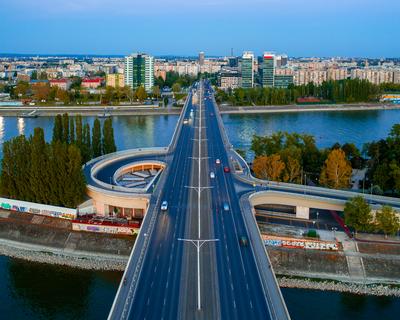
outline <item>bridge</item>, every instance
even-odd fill
[[[310,208],[341,210],[348,199],[359,194],[351,192],[260,180],[253,177],[245,160],[235,152],[226,134],[210,85],[206,81],[193,86],[183,109],[170,145],[166,148],[137,149],[120,152],[93,160],[85,166],[89,193],[97,203],[96,208],[100,212],[111,214],[111,208],[118,206],[130,206],[144,218],[109,315],[109,319],[241,319],[247,317],[253,319],[291,319],[278,285],[255,219],[253,207],[259,204],[282,204],[295,206],[297,217],[308,218]],[[118,184],[116,173],[147,162],[159,164],[164,170],[152,182],[139,188],[127,188]],[[386,203],[400,208],[399,200],[371,195],[365,195],[374,208]],[[159,209],[163,201],[168,201],[168,210],[164,212]]]

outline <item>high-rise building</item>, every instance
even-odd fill
[[[242,82],[241,86],[244,88],[252,88],[254,85],[254,74],[253,70],[254,60],[254,54],[251,52],[244,52],[241,61],[241,72]]]
[[[201,66],[204,64],[205,57],[205,53],[204,52],[200,52],[199,55],[198,59],[200,67]]]
[[[148,55],[143,53],[136,53],[125,57],[124,75],[125,79],[125,84],[129,86],[134,90],[140,86],[144,86],[145,90],[149,92],[154,85],[154,57]]]
[[[263,87],[274,87],[274,82],[275,62],[275,55],[271,53],[266,52],[263,56],[262,75],[262,83]]]

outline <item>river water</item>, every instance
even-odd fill
[[[105,319],[110,308],[122,273],[118,272],[102,272],[84,271],[77,269],[31,263],[0,256],[0,319]],[[223,119],[230,139],[235,148],[249,150],[252,134],[264,135],[279,130],[313,134],[319,147],[327,147],[336,142],[353,142],[360,147],[366,142],[386,137],[394,123],[400,123],[400,110],[382,110],[361,112],[321,112],[253,115],[224,115]],[[397,319],[400,312],[400,298],[395,298],[362,296],[332,292],[325,292],[314,290],[290,289],[282,289],[292,319],[352,319]],[[118,150],[140,147],[165,146],[170,142],[178,116],[128,116],[114,117],[113,122]],[[52,138],[53,117],[40,117],[36,119],[20,119],[9,117],[0,117],[0,148],[4,141],[19,134],[31,135],[35,126],[44,127],[47,140]],[[94,117],[88,117],[84,120],[93,123]]]

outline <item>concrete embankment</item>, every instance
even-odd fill
[[[87,116],[94,116],[103,115],[105,111],[105,107],[95,106],[40,106],[36,107],[32,106],[23,106],[19,107],[0,107],[0,116],[20,116],[35,111],[35,115],[40,116],[54,116],[58,114],[67,113],[71,115],[75,115],[79,114]],[[180,114],[181,108],[174,107],[170,108],[160,108],[129,106],[118,106],[114,107],[107,107],[106,113],[113,116],[132,115],[173,115]]]
[[[129,236],[118,236],[94,233],[82,232],[75,232],[71,230],[70,222],[65,220],[16,212],[0,211],[0,254],[31,261],[46,263],[57,264],[86,269],[109,270],[124,270],[125,266],[134,243],[134,237]]]
[[[387,110],[400,109],[400,105],[389,104],[331,104],[327,105],[296,105],[274,106],[220,106],[220,110],[221,114],[248,114],[271,113],[277,113],[300,112],[312,112],[335,111],[360,111],[383,110]]]
[[[360,276],[352,274],[352,267],[347,256],[342,252],[331,252],[312,250],[281,248],[276,248],[268,247],[268,253],[275,272],[278,276],[279,282],[282,287],[287,287],[348,292],[359,294],[381,295],[394,296],[400,296],[400,258],[392,255],[384,255],[378,256],[361,253],[363,265],[363,272]]]

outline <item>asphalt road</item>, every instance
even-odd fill
[[[148,243],[135,291],[131,293],[136,276],[134,266],[128,266],[114,309],[118,310],[111,319],[119,319],[118,314],[124,314],[123,318],[136,319],[271,319],[266,290],[261,280],[261,273],[257,264],[244,218],[242,214],[232,173],[225,173],[223,167],[229,166],[228,155],[216,115],[217,111],[210,88],[207,84],[205,96],[202,100],[202,106],[192,106],[190,101],[184,111],[184,118],[190,118],[190,112],[193,108],[193,119],[188,124],[184,124],[178,133],[176,146],[172,158],[167,159],[168,169],[164,186],[161,192],[153,197],[147,217],[154,217],[154,230],[144,236]],[[167,200],[169,206],[167,212],[162,212],[159,207],[159,202]],[[197,256],[196,240],[217,240],[202,244]],[[240,246],[239,239],[243,236],[250,240],[248,246]],[[97,174],[103,179],[115,168],[113,167]],[[279,292],[279,288],[270,278],[271,285]],[[223,204],[229,205],[229,210],[223,210]],[[211,170],[215,173],[215,178],[210,177]],[[220,159],[222,164],[216,164],[216,159]],[[193,238],[194,242],[182,241]],[[130,159],[116,164],[121,165]],[[262,244],[262,255],[265,250]]]

